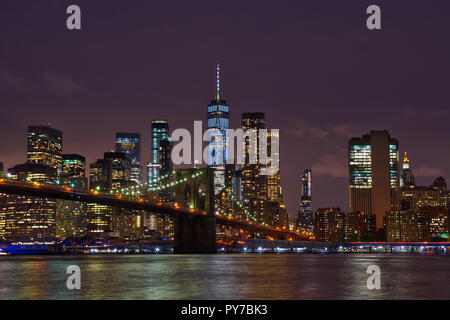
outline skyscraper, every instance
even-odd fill
[[[120,237],[122,239],[138,239],[142,232],[141,228],[142,216],[140,212],[132,210],[117,208],[110,208],[112,213],[109,226],[110,230]],[[131,178],[132,160],[129,153],[121,152],[107,152],[103,154],[105,161],[111,162],[111,189],[106,191],[112,192],[137,185]],[[129,196],[136,197],[140,194],[132,189],[128,189]]]
[[[349,140],[349,188],[350,210],[376,216],[376,223],[377,229],[382,229],[384,225],[384,219],[386,212],[394,210],[398,207],[399,187],[398,162],[398,141],[390,137],[388,131],[371,131],[370,133],[362,136],[362,138],[353,138]]]
[[[86,161],[85,157],[77,154],[62,154],[62,171],[60,179],[60,184],[73,188],[82,189],[87,189],[88,183],[86,176]]]
[[[140,161],[141,151],[141,138],[139,133],[116,133],[115,139],[115,152],[121,152],[126,153],[130,156],[131,160],[131,171],[130,180],[135,182],[138,184],[142,184],[142,169]]]
[[[89,187],[91,190],[106,191],[111,190],[112,186],[112,161],[109,159],[99,159],[94,163],[90,164],[89,177]]]
[[[56,223],[56,237],[63,239],[71,237],[82,237],[86,235],[87,229],[87,204],[81,202],[62,200],[57,200]],[[88,189],[88,182],[86,176],[86,162],[85,157],[77,154],[63,154],[62,159],[62,172],[60,180],[60,184],[68,187],[80,189]]]
[[[276,174],[272,175],[267,175],[267,200],[273,201],[277,202],[281,204],[283,201],[280,174],[280,169]],[[279,132],[274,132],[268,131],[268,138],[267,142],[268,146],[268,152],[271,152],[272,137],[279,139]],[[269,156],[280,159],[280,155],[278,151],[278,154],[272,155]]]
[[[405,152],[403,161],[402,165],[402,169],[400,181],[400,188],[405,187],[414,186],[415,184],[415,179],[410,166],[410,162],[407,156],[407,152]]]
[[[169,125],[167,121],[163,120],[153,120],[151,127],[151,162],[147,165],[148,173],[147,182],[150,189],[158,187],[160,174],[163,166],[160,160],[160,151],[161,141],[169,138]]]
[[[210,102],[207,108],[207,129],[217,129],[221,131],[223,136],[223,142],[225,142],[226,130],[229,129],[229,107],[225,100],[221,99],[220,94],[220,64],[217,62],[217,79],[216,98]],[[214,186],[215,194],[218,195],[225,187],[225,165],[227,157],[227,152],[225,146],[223,146],[221,161],[215,160],[218,156],[215,153],[216,149],[211,151],[208,157],[208,161],[207,165],[215,169],[214,176]]]
[[[99,204],[89,203],[87,206],[87,234],[90,236],[97,236],[106,231],[110,231],[112,208],[108,206]],[[94,163],[90,164],[89,177],[89,188],[92,190],[107,192],[112,189],[112,159],[99,159]]]
[[[9,241],[45,239],[53,239],[56,234],[56,201],[52,199],[35,197],[8,195],[4,201],[5,204],[0,215],[4,220],[5,231],[4,236]],[[27,163],[18,165],[8,170],[11,179],[23,181],[33,181],[51,184],[58,183],[62,168],[62,132],[47,126],[29,126],[27,137]]]
[[[111,161],[111,184],[112,182],[111,189],[113,191],[130,186],[131,184],[131,159],[129,153],[117,152],[106,152],[103,159]]]
[[[250,164],[250,154],[251,150],[258,150],[259,139],[252,141],[247,137],[244,145],[245,161],[242,170],[242,195],[245,207],[253,214],[258,221],[263,221],[263,203],[267,197],[267,176],[261,175],[260,173],[261,169],[261,165],[259,161],[255,164]],[[261,129],[265,129],[265,118],[264,113],[256,112],[258,113],[242,113],[242,130],[245,131],[249,129],[253,129],[258,131]]]
[[[312,174],[310,169],[305,169],[301,174],[301,198],[298,213],[297,223],[297,227],[311,231],[313,230],[314,222],[314,215],[311,204],[312,198],[311,188],[312,184]]]
[[[27,162],[46,165],[57,169],[58,175],[61,173],[62,167],[62,132],[58,130],[54,129],[49,126],[28,126],[27,147]]]
[[[160,141],[159,154],[159,162],[160,166],[159,177],[160,177],[159,181],[162,185],[166,185],[172,181],[172,163],[171,159],[172,141],[170,137]],[[170,203],[173,201],[172,192],[173,191],[169,188],[160,189],[158,194],[159,200],[165,203]]]

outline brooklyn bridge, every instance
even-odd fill
[[[112,192],[108,193],[97,190],[82,190],[60,185],[17,181],[4,178],[0,180],[0,193],[12,195],[18,195],[65,200],[88,203],[92,203],[119,208],[148,212],[153,214],[170,216],[175,220],[174,253],[213,253],[217,252],[216,241],[216,226],[225,226],[245,232],[252,238],[292,241],[312,241],[310,235],[304,231],[272,227],[256,222],[223,214],[216,211],[213,183],[213,170],[209,168],[204,169],[180,169],[175,171],[177,180],[167,186],[175,189],[175,204],[168,204],[158,201],[151,200],[143,195],[137,196],[123,189],[119,192]],[[200,200],[200,194],[204,195],[204,201]]]

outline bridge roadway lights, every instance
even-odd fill
[[[175,218],[175,236],[174,253],[179,254],[209,254],[217,252],[216,243],[216,220],[215,216],[195,216],[191,214],[187,214],[182,216],[180,215]]]

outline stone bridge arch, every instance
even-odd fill
[[[175,202],[179,205],[186,208],[201,210],[205,211],[207,214],[203,216],[195,216],[191,214],[186,214],[180,215],[175,218],[175,240],[174,253],[216,253],[216,224],[215,207],[214,184],[214,169],[210,168],[193,168],[191,169],[182,169],[176,170],[176,181],[177,181]]]

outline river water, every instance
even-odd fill
[[[72,256],[0,256],[0,299],[450,299],[450,256],[426,255],[352,254],[240,254],[206,255],[160,255]],[[66,271],[69,265],[79,265],[81,272],[81,290],[68,290],[65,282],[69,276]],[[367,268],[371,265],[378,265],[381,270],[381,290],[371,290],[367,289]]]

